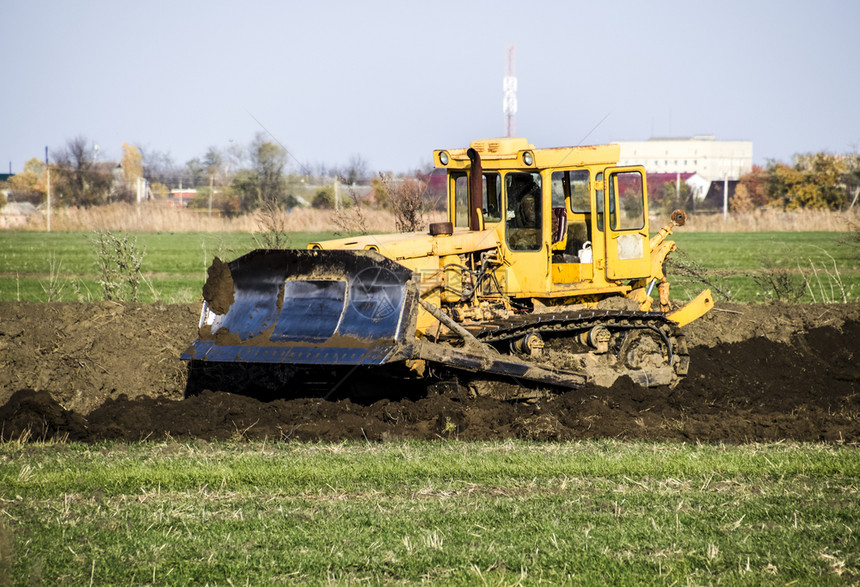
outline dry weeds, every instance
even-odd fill
[[[62,231],[191,232],[265,232],[266,228],[261,226],[260,213],[251,213],[231,218],[216,215],[210,216],[207,211],[181,208],[171,208],[151,203],[138,206],[123,203],[91,208],[57,208],[52,213],[51,230]],[[285,232],[320,232],[338,229],[334,210],[302,209],[296,208],[279,218],[279,229]],[[370,232],[395,232],[396,222],[394,214],[388,211],[363,208],[364,228]],[[41,213],[35,213],[24,229],[31,230],[46,230],[46,217]],[[428,214],[427,222],[442,221],[443,213]]]
[[[251,213],[232,218],[215,215],[210,216],[206,210],[170,208],[161,204],[147,203],[138,206],[122,203],[92,208],[56,208],[52,216],[52,229],[60,231],[95,230],[159,232],[256,232],[261,230],[259,213]],[[860,226],[860,208],[846,211],[806,210],[787,212],[768,210],[743,213],[731,213],[725,221],[721,214],[690,214],[684,232],[707,232],[812,231],[845,232]],[[326,231],[342,229],[335,210],[296,209],[284,214],[282,229],[288,232]],[[396,216],[392,211],[371,209],[365,206],[361,208],[362,229],[368,232],[396,232]],[[25,230],[46,230],[46,219],[43,213],[37,213],[32,216]],[[427,213],[426,223],[445,221],[445,212],[432,211]],[[666,219],[655,215],[651,220],[653,227],[661,226]]]
[[[786,212],[778,210],[760,210],[744,213],[731,213],[725,220],[721,214],[689,214],[687,223],[684,228],[684,232],[787,232],[810,231],[843,232],[860,223],[860,208],[846,211],[812,210],[802,210]]]

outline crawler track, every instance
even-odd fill
[[[675,386],[688,372],[690,361],[686,339],[675,323],[659,313],[613,310],[588,310],[519,315],[510,320],[463,325],[477,338],[502,350],[512,342],[531,333],[539,333],[546,341],[546,350],[534,361],[542,366],[568,369],[585,373],[601,385],[610,386],[618,377],[626,375],[638,384],[647,387],[661,385]],[[580,335],[598,327],[604,327],[610,334],[607,353],[598,353],[581,342]],[[505,397],[512,396],[509,389]]]

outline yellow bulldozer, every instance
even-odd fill
[[[532,396],[538,390],[594,384],[608,386],[623,375],[643,386],[673,385],[689,371],[689,354],[681,327],[705,314],[714,304],[707,290],[680,309],[672,305],[663,263],[676,244],[666,238],[686,221],[680,209],[654,235],[650,234],[646,174],[642,166],[618,166],[618,145],[536,148],[523,138],[476,140],[468,147],[433,151],[435,168],[446,171],[448,221],[430,224],[428,232],[370,235],[311,243],[306,250],[256,250],[226,264],[216,258],[208,271],[198,338],[181,357],[192,362],[282,364],[292,371],[389,366],[410,377],[460,377],[492,384],[473,386],[478,391],[514,399]]]

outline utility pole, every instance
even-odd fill
[[[208,212],[210,218],[212,215],[213,189],[213,184],[214,178],[211,174],[210,177],[210,186],[208,204]]]
[[[339,184],[339,180],[337,174],[335,174],[333,186],[334,190],[334,198],[335,210],[340,210],[340,203]]]
[[[514,136],[516,129],[516,123],[517,101],[516,95],[517,87],[517,79],[515,76],[515,46],[511,44],[507,46],[506,57],[506,74],[503,81],[504,96],[503,103],[503,112],[505,116],[505,136],[510,137]]]
[[[46,178],[47,204],[47,231],[50,232],[51,230],[51,196],[50,173],[50,169],[48,159],[48,148],[46,145],[45,150]]]

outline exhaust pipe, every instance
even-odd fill
[[[469,204],[470,208],[469,221],[469,229],[473,231],[481,230],[483,227],[483,219],[482,215],[483,203],[483,180],[481,159],[479,154],[475,149],[471,147],[466,151],[471,163],[471,170],[469,192]]]

